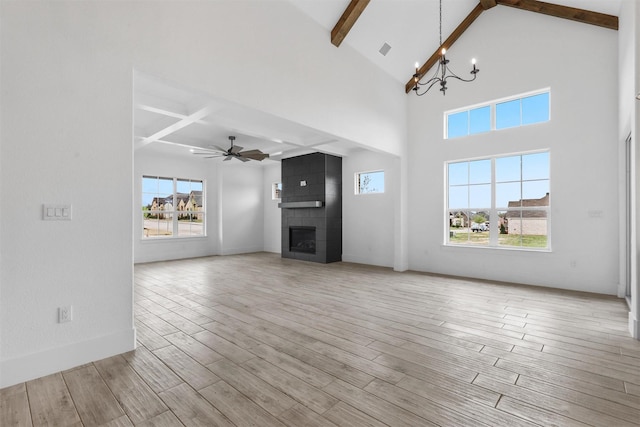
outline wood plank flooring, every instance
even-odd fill
[[[282,259],[276,254],[261,253],[144,264],[135,266],[135,317],[139,346],[135,351],[0,390],[0,425],[7,426],[354,426],[640,426],[640,343],[627,335],[627,305],[620,299],[598,295],[439,276],[342,263],[324,265]]]

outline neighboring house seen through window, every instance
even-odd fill
[[[205,203],[204,184],[202,180],[198,180],[153,176],[142,176],[142,195],[143,239],[186,237],[200,237],[206,235],[205,224]]]
[[[549,151],[463,161],[455,161],[446,163],[447,181],[448,244],[493,247],[533,249],[550,249],[550,172]]]
[[[276,182],[272,184],[272,200],[280,200],[281,198],[282,187],[282,183],[280,182]]]

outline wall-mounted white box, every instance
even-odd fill
[[[72,205],[68,204],[43,204],[43,220],[66,220],[68,221],[72,219]]]

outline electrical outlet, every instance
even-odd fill
[[[71,322],[72,320],[72,306],[67,306],[63,307],[59,307],[58,312],[58,322],[61,323]]]

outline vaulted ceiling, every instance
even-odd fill
[[[213,99],[207,95],[138,73],[135,81],[134,149],[195,158],[189,150],[213,144],[227,148],[229,135],[237,136],[236,144],[248,149],[258,149],[271,155],[269,161],[317,151],[344,156],[362,147],[310,128],[227,102]],[[426,73],[436,61],[440,46],[438,33],[439,13],[439,0],[288,0],[296,7],[327,30],[327,41],[343,49],[347,46],[370,60],[373,66],[380,67],[399,82],[399,90],[410,90],[415,61],[421,63],[420,73]],[[554,0],[554,4],[531,0],[443,0],[443,45],[449,48],[482,13],[490,13],[493,7],[517,7],[529,13],[543,13],[556,16],[552,19],[568,19],[609,28],[617,27],[617,16],[623,0]]]
[[[336,44],[353,48],[404,85],[411,81],[415,62],[421,64],[420,71],[425,74],[437,59],[433,54],[439,52],[439,0],[289,0],[297,7],[321,25],[327,29],[327,38]],[[621,5],[621,0],[554,0],[550,3],[533,0],[443,0],[442,11],[443,40],[453,36],[444,46],[450,46],[481,13],[491,13],[491,7],[515,7],[531,13],[543,13],[561,19],[568,19],[609,28],[617,24],[617,18]]]

